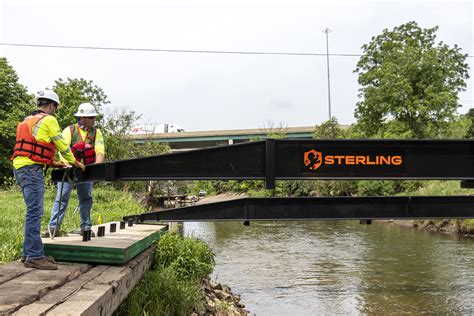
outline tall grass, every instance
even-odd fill
[[[117,315],[129,315],[133,316],[144,315],[190,315],[194,308],[201,311],[203,308],[202,296],[200,290],[199,283],[193,281],[188,279],[183,280],[178,277],[175,270],[171,267],[167,267],[162,269],[146,273],[138,285],[130,294],[123,305],[118,309]]]
[[[433,196],[442,196],[465,195],[474,195],[474,189],[464,189],[460,187],[460,181],[427,181],[424,186],[415,190],[411,191],[404,192],[403,195],[410,195]],[[474,233],[474,219],[467,219],[463,220],[450,220],[449,222],[456,225],[461,232],[470,233]],[[442,226],[447,222],[444,220],[431,220],[437,226]],[[422,223],[425,221],[418,221]],[[474,205],[473,208],[474,211]]]
[[[203,298],[199,284],[201,279],[208,276],[212,271],[215,264],[213,251],[203,242],[194,238],[180,236],[174,233],[168,233],[157,242],[157,248],[155,258],[154,270],[147,272],[139,284],[131,293],[118,310],[118,315],[189,315],[194,311],[203,311]]]
[[[23,240],[24,220],[26,211],[26,207],[21,192],[18,187],[14,186],[7,190],[0,190],[0,263],[10,262],[18,259],[20,255],[20,251]],[[101,217],[103,222],[121,220],[123,216],[133,214],[138,214],[146,211],[130,194],[122,191],[118,191],[111,186],[105,185],[101,185],[94,188],[93,193],[93,199],[94,203],[91,212],[91,220],[93,225],[97,224],[99,217]],[[78,204],[76,190],[73,190],[67,211],[60,230],[67,231],[80,227],[80,220],[79,213],[74,211]],[[45,192],[45,207],[41,225],[43,230],[46,230],[51,216],[51,209],[56,192],[56,187],[48,186]]]
[[[175,233],[165,234],[158,243],[155,260],[155,269],[164,269],[168,267],[172,267],[180,279],[184,279],[199,280],[207,276],[212,273],[215,264],[213,251],[209,247],[209,246],[200,240],[190,237],[185,238]]]
[[[427,181],[424,186],[416,190],[411,191],[406,194],[427,195],[439,196],[460,195],[474,195],[474,189],[464,189],[460,187],[460,181],[431,181]]]

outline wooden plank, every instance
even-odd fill
[[[29,305],[22,307],[14,315],[32,315],[45,314],[58,305],[63,303],[72,295],[77,292],[85,286],[92,280],[96,278],[106,270],[110,268],[110,266],[100,265],[92,268],[92,269],[81,275],[77,278],[57,289],[49,292],[37,301]]]
[[[131,227],[126,226],[126,228],[121,230],[117,228],[115,233],[110,233],[108,230],[110,222],[99,226],[106,226],[106,235],[103,237],[95,237],[90,240],[92,241],[84,242],[82,240],[82,236],[74,234],[63,237],[57,237],[53,239],[47,238],[41,238],[45,247],[51,245],[61,245],[87,247],[89,249],[101,248],[126,249],[132,244],[145,238],[154,233],[162,231],[167,226],[165,225],[136,224]],[[98,225],[92,227],[92,229],[97,236]],[[112,222],[117,224],[118,227],[120,223]]]
[[[47,313],[47,315],[94,315],[111,315],[123,301],[138,282],[142,276],[150,267],[153,261],[154,253],[154,246],[151,246],[123,267],[112,266],[83,286],[78,291],[67,297],[67,300],[56,306]]]
[[[0,285],[0,314],[9,314],[24,306],[32,303],[45,295],[49,290],[57,288],[74,279],[92,267],[86,264],[77,264],[73,265],[65,264],[59,266],[58,270],[32,270],[28,273],[23,274]]]
[[[57,237],[52,240],[48,238],[43,239],[45,254],[51,256],[60,261],[79,262],[120,265],[126,263],[151,245],[154,241],[158,240],[167,229],[167,225],[153,225],[141,224],[132,226],[122,230],[118,229],[115,233],[110,233],[108,228],[110,223],[106,223],[106,233],[104,237],[96,237],[87,242],[83,242],[81,236],[77,235],[73,235],[65,237]],[[97,234],[98,226],[93,226],[93,231]],[[119,223],[115,222],[118,228]]]
[[[29,272],[33,270],[33,268],[25,268],[23,264],[19,261],[17,261],[12,263],[0,265],[0,285],[10,280]]]

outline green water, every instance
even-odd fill
[[[461,315],[474,314],[474,240],[424,232],[381,222],[363,226],[354,221],[324,222],[254,222],[248,227],[236,222],[202,223],[185,223],[184,231],[206,241],[215,250],[217,264],[213,278],[219,282],[230,286],[234,293],[240,294],[247,309],[258,315],[370,314],[390,315],[407,314],[451,314]]]

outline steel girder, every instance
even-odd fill
[[[138,215],[125,216],[123,220],[133,220],[137,222],[174,221],[222,221],[231,220],[240,221],[263,220],[338,220],[361,219],[393,219],[474,218],[474,196],[397,196],[395,197],[311,197],[289,198],[245,198],[213,203],[203,204],[160,211],[149,212]]]
[[[436,179],[474,181],[474,141],[470,140],[280,140],[268,139],[268,140],[175,153],[106,163],[88,166],[84,174],[76,170],[75,176],[79,180],[109,181],[124,180],[266,180],[266,188],[274,188],[275,180],[336,179]],[[52,180],[62,180],[64,170],[54,170]]]
[[[80,181],[155,180],[265,180],[267,188],[275,188],[275,180],[394,179],[427,179],[462,180],[462,187],[474,187],[474,140],[279,140],[269,139],[261,141],[119,161],[87,166],[85,174],[73,169],[73,177]],[[142,222],[151,221],[256,220],[364,219],[453,218],[474,218],[474,196],[417,197],[325,197],[303,198],[248,198],[128,216],[123,219]],[[64,179],[64,170],[54,170],[53,180]]]

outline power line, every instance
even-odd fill
[[[172,49],[163,49],[141,48],[112,47],[83,46],[59,45],[30,44],[14,43],[0,43],[0,46],[34,47],[37,48],[51,48],[74,49],[99,50],[126,51],[155,52],[189,53],[218,54],[233,54],[256,55],[278,55],[301,56],[326,56],[326,53],[307,53],[289,52],[285,52],[241,51],[229,51],[207,50],[194,50]],[[363,55],[359,54],[331,54],[331,56],[352,57],[359,57]]]
[[[98,50],[123,51],[153,52],[183,53],[219,54],[230,54],[253,55],[275,55],[298,56],[327,56],[325,53],[307,53],[293,52],[249,51],[231,51],[209,50],[196,50],[174,49],[164,49],[142,48],[113,47],[87,46],[61,45],[30,44],[19,43],[0,43],[0,46],[28,47],[39,48],[48,48],[71,49]],[[353,54],[331,53],[329,56],[342,57],[360,57],[364,55],[360,54]],[[474,58],[474,56],[468,55],[469,58]]]

